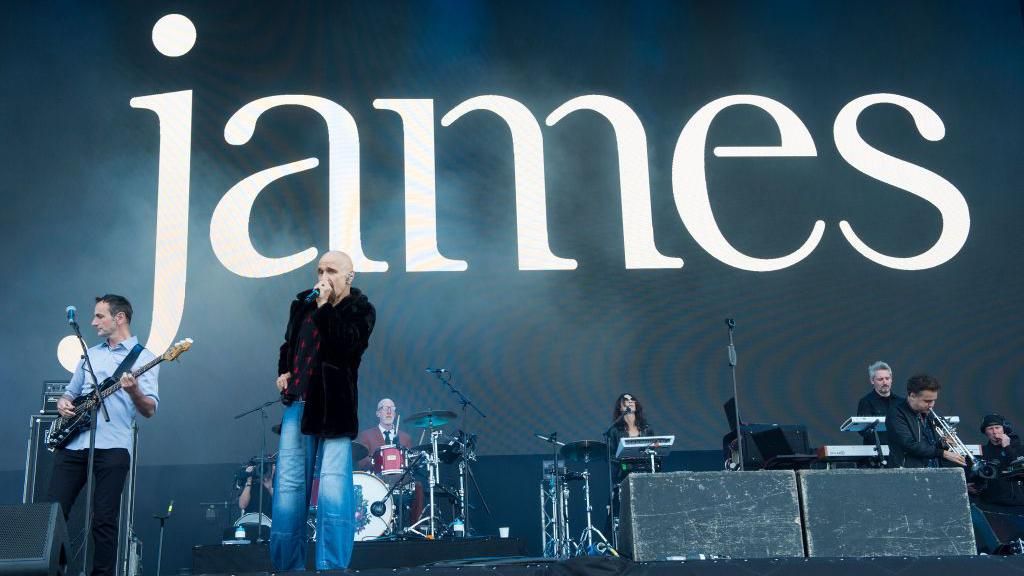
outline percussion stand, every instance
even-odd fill
[[[439,484],[439,471],[438,438],[442,435],[442,431],[435,429],[432,425],[430,429],[432,454],[427,459],[429,491],[429,502],[428,506],[429,514],[428,518],[421,518],[406,530],[415,532],[416,527],[425,521],[429,520],[429,530],[427,538],[433,540],[435,536],[436,523],[435,519],[436,513],[436,507],[434,490],[435,486]]]
[[[584,530],[580,537],[580,543],[577,548],[579,555],[584,555],[588,554],[593,545],[593,538],[592,536],[595,532],[605,544],[609,545],[608,541],[601,531],[592,525],[592,508],[590,496],[590,474],[589,469],[590,455],[587,451],[584,455],[584,470],[582,474],[584,481],[584,491],[586,511],[586,520],[587,524]],[[586,543],[586,547],[583,546],[585,537]]]

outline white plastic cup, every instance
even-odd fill
[[[499,527],[499,530],[498,528],[500,538],[508,538],[509,536],[509,527]]]

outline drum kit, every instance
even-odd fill
[[[544,466],[540,490],[543,550],[546,557],[562,558],[577,555],[586,555],[595,549],[601,551],[611,546],[602,532],[593,525],[590,486],[591,473],[589,469],[590,462],[602,462],[607,460],[607,444],[598,441],[584,440],[567,443],[559,441],[556,433],[548,435],[534,434],[540,439],[552,445],[553,460]],[[569,521],[570,481],[583,481],[582,489],[584,500],[586,525],[578,538],[574,540],[570,531]],[[583,464],[582,472],[569,470],[566,465],[569,461]],[[600,540],[595,546],[595,536]]]
[[[422,438],[430,441],[410,448],[397,443],[382,445],[371,454],[365,445],[352,441],[353,464],[369,456],[371,471],[353,471],[353,477],[356,541],[383,539],[422,538],[433,539],[448,535],[463,536],[466,517],[466,483],[470,462],[475,461],[476,437],[460,431],[454,436],[445,435],[443,427],[457,419],[456,412],[430,410],[412,414],[402,424],[423,430]],[[309,541],[316,541],[316,513],[319,479],[314,477],[311,492],[310,510],[307,523]],[[270,527],[272,520],[256,512],[243,514],[233,525],[254,528],[260,525]],[[427,485],[427,503],[416,519],[406,516],[418,510],[414,503],[419,477],[425,477]],[[456,464],[458,471],[458,486],[454,487],[441,483],[441,464]],[[446,499],[451,505],[451,513],[441,509],[441,499]],[[405,527],[407,519],[413,522]]]

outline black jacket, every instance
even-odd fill
[[[879,396],[873,388],[870,392],[859,400],[857,410],[857,416],[887,416],[890,407],[898,404],[905,399],[895,394],[885,397]],[[860,431],[863,440],[863,444],[870,445],[874,445],[874,434],[871,432]],[[879,432],[879,439],[881,444],[888,444],[888,432]]]
[[[299,293],[291,305],[285,340],[280,349],[278,374],[291,373],[300,327],[307,311],[313,309],[313,321],[319,333],[320,343],[319,353],[320,365],[319,377],[310,382],[305,394],[306,400],[301,426],[302,433],[328,438],[345,437],[356,438],[358,431],[358,371],[362,357],[375,324],[376,315],[374,307],[360,290],[353,287],[350,294],[335,306],[327,304],[317,309],[315,302],[306,303],[305,299],[311,290]],[[300,396],[298,391],[287,389],[283,395],[286,405]]]
[[[929,442],[924,434],[923,425],[917,413],[912,410],[905,399],[891,407],[886,419],[886,423],[889,441],[889,451],[888,466],[895,468],[918,468],[927,467],[930,459],[937,458],[941,466],[952,465],[943,459],[944,448],[940,441],[937,445]],[[929,427],[932,418],[929,414]]]
[[[1024,506],[1024,479],[1018,478],[1005,478],[1000,477],[987,481],[980,495],[981,500],[986,503],[1008,506]],[[991,461],[998,461],[1001,468],[1024,454],[1019,437],[1011,434],[1011,444],[1005,448],[987,442],[982,445],[983,459]]]

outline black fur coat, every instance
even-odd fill
[[[360,290],[353,287],[350,294],[335,306],[327,304],[317,309],[315,302],[305,303],[305,299],[311,290],[299,293],[291,305],[285,340],[280,349],[278,374],[291,373],[300,327],[305,316],[310,311],[320,339],[320,376],[310,382],[304,393],[306,400],[301,426],[302,433],[328,438],[345,437],[355,438],[358,432],[358,370],[376,319],[375,308]],[[292,389],[293,378],[282,396],[286,405],[303,395],[303,391]]]

